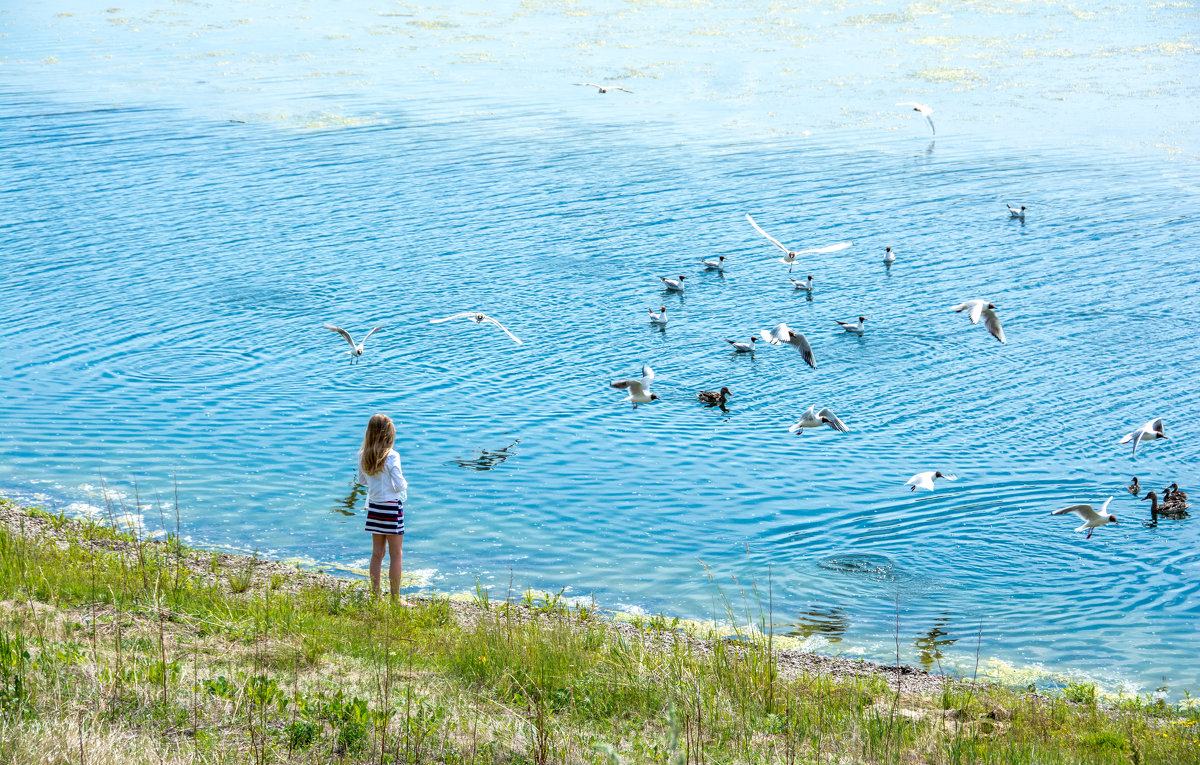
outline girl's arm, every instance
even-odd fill
[[[407,492],[407,482],[403,475],[402,470],[401,462],[397,454],[393,459],[389,459],[387,465],[387,469],[393,490],[401,494],[406,496]]]

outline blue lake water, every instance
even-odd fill
[[[2,9],[0,80],[0,491],[83,513],[103,505],[102,486],[121,505],[165,503],[172,528],[177,479],[182,529],[191,540],[345,569],[362,568],[368,550],[353,460],[367,417],[380,410],[395,418],[409,490],[406,562],[434,590],[560,590],[629,611],[723,618],[722,595],[756,621],[755,578],[776,630],[823,652],[894,659],[898,610],[901,660],[968,673],[980,671],[1025,683],[1085,678],[1132,692],[1200,690],[1200,663],[1190,645],[1200,614],[1200,519],[1145,526],[1150,510],[1123,490],[1130,479],[1200,491],[1200,343],[1196,342],[1200,184],[1194,4],[1111,5],[917,4],[702,5],[657,3],[344,7],[289,11],[264,3],[106,7],[67,2],[60,8]],[[792,288],[772,246],[745,223],[745,213],[794,246],[852,240],[853,248],[803,261],[817,284],[811,300]],[[807,334],[819,362],[814,371],[788,348],[733,355],[723,338],[744,338],[783,321]],[[1052,509],[1111,497],[1120,522],[1086,540]],[[633,409],[607,384],[646,363],[656,368],[659,402]],[[949,307],[974,296],[996,303],[1010,342],[1002,346]],[[809,404],[830,406],[852,429],[791,435],[787,428]],[[526,340],[519,348],[493,328],[428,320],[479,307]],[[1135,461],[1118,438],[1156,415],[1171,438],[1142,446]],[[382,322],[358,366],[323,321],[361,333]],[[904,480],[927,468],[958,473],[932,493],[908,493]],[[696,390],[731,388],[728,412],[698,405]],[[920,117],[892,104],[912,100],[935,106],[936,141]],[[602,95],[571,83],[609,79],[635,92]],[[664,332],[649,326],[645,309],[666,305],[672,320]],[[834,320],[868,317],[863,338],[839,332]],[[661,291],[662,275],[688,275],[685,296]],[[727,256],[725,274],[701,271],[699,257]],[[1006,202],[1030,207],[1026,222],[1007,219]],[[162,525],[154,508],[143,515],[148,532]]]

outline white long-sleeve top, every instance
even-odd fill
[[[368,475],[361,468],[361,452],[359,456],[359,465],[357,473],[357,483],[368,486],[368,502],[390,502],[398,500],[403,504],[407,498],[407,482],[402,473],[401,462],[397,452],[390,450],[385,460],[383,467],[377,475]]]

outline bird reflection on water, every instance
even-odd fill
[[[446,464],[482,471],[494,469],[504,462],[515,453],[515,447],[520,443],[518,438],[510,444],[500,449],[482,449],[478,457],[473,459],[449,460]]]

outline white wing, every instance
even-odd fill
[[[766,232],[755,222],[751,216],[747,213],[745,217],[758,232],[778,247],[785,253],[789,253],[788,248],[779,241]]]
[[[901,106],[910,106],[915,109],[919,109],[924,105],[914,102],[901,102],[894,105]]]
[[[451,316],[439,319],[433,319],[428,323],[441,323],[462,318],[473,318],[481,312],[478,311],[471,311],[453,315]]]
[[[1053,511],[1051,515],[1061,515],[1069,513],[1075,513],[1084,520],[1089,522],[1099,520],[1100,516],[1090,504],[1080,504]]]
[[[933,122],[931,118],[929,113],[921,112],[925,114],[925,117],[933,135],[936,135],[936,130]]]
[[[642,372],[643,377],[641,383],[644,389],[648,389],[652,383],[654,376],[654,371],[647,365],[643,365]]]
[[[1152,420],[1145,425],[1143,429],[1146,430],[1150,433],[1164,433],[1163,418],[1157,418]]]
[[[806,363],[812,368],[816,369],[815,357],[811,347],[804,335],[793,331],[788,343],[797,349]]]
[[[609,89],[618,90],[632,94],[632,91],[622,87],[610,86],[609,85]]]
[[[630,390],[632,395],[640,397],[645,395],[645,390],[642,380],[627,379],[623,380],[614,381],[610,384],[613,388]]]
[[[997,315],[990,309],[983,309],[981,313],[984,324],[990,333],[1002,344],[1006,344],[1006,337]]]
[[[760,332],[761,337],[769,343],[774,345],[778,345],[786,341],[792,333],[785,323],[781,323],[772,330],[766,330]]]
[[[371,335],[385,327],[382,325],[377,325],[371,329],[363,339],[362,343],[365,344],[367,340]]]
[[[852,246],[852,242],[841,242],[821,247],[804,249],[796,252],[795,255],[812,254],[823,254],[841,251]]]
[[[575,85],[583,86],[594,87],[598,89],[602,88],[602,86],[594,83],[575,83]]]
[[[847,426],[828,408],[824,408],[816,415],[826,418],[830,421],[829,426],[835,430],[841,432],[848,432],[849,430]]]
[[[499,328],[513,340],[517,345],[523,344],[521,340],[519,339],[499,322],[494,318],[486,315],[484,321],[493,324]]]
[[[905,484],[907,486],[911,485],[915,488],[920,488],[929,490],[933,490],[933,477],[934,471],[926,471],[928,472],[919,473],[911,477]]]
[[[984,308],[985,304],[984,300],[971,300],[964,304],[965,307],[969,308],[969,318],[972,324],[977,324]]]
[[[349,343],[351,347],[356,349],[357,346],[348,332],[338,327],[328,324],[324,324],[323,327],[339,334]]]
[[[957,478],[956,474],[950,473],[943,473],[942,478],[949,481],[957,481]]]

